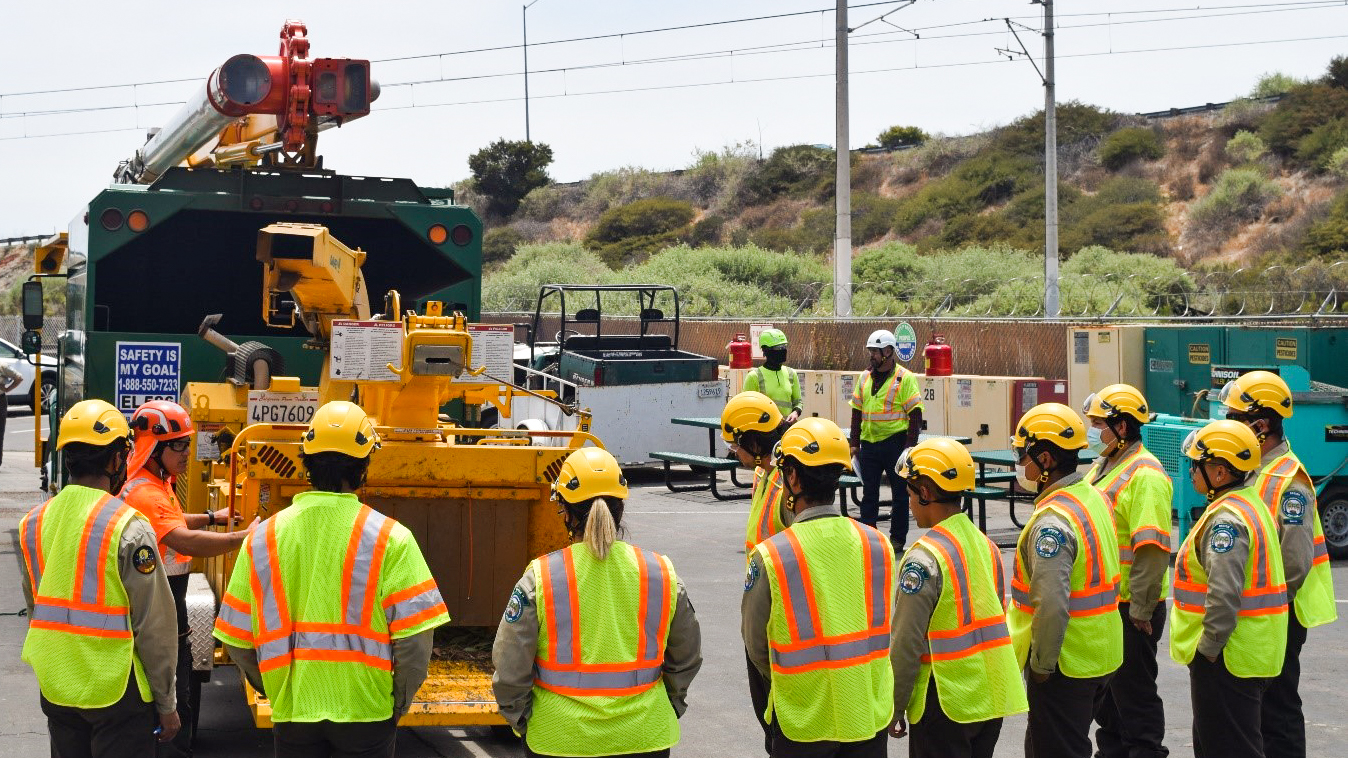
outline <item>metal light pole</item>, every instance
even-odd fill
[[[847,0],[836,0],[836,139],[835,152],[837,165],[835,187],[836,211],[836,223],[834,257],[834,315],[839,318],[852,316],[851,232],[848,73],[848,41]]]
[[[1045,187],[1046,191],[1045,218],[1045,273],[1044,304],[1045,318],[1057,318],[1060,314],[1058,223],[1058,183],[1056,137],[1056,104],[1054,62],[1054,35],[1052,0],[1042,0],[1044,7],[1045,64],[1044,75],[1045,99]]]
[[[523,52],[524,74],[524,97],[526,129],[526,142],[531,142],[530,131],[529,106],[528,66],[527,47],[527,10],[539,0],[532,0],[522,6],[523,28]]]

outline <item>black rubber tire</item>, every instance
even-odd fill
[[[1330,558],[1338,560],[1348,558],[1348,485],[1338,484],[1327,489],[1319,500],[1319,507],[1326,544]]]

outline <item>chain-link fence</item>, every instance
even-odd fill
[[[65,328],[65,319],[64,315],[54,316],[49,315],[45,318],[42,332],[43,338],[43,352],[54,353],[57,338]],[[21,336],[24,331],[22,323],[22,315],[0,315],[0,338],[16,346],[20,346]]]

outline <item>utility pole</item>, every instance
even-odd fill
[[[527,46],[527,11],[529,7],[539,1],[537,0],[533,0],[522,6],[523,28],[523,52],[524,74],[524,96],[526,131],[526,142],[531,142],[530,131],[529,106],[529,92]]]
[[[1055,85],[1053,0],[1042,0],[1044,11],[1045,64],[1044,75],[1045,99],[1045,231],[1045,266],[1044,311],[1046,319],[1060,316],[1058,225],[1058,188],[1056,134],[1056,100]]]
[[[836,129],[835,150],[837,169],[835,186],[836,208],[836,222],[834,256],[834,313],[837,318],[850,317],[852,313],[851,230],[848,71],[848,29],[847,0],[836,0]]]

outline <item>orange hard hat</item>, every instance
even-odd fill
[[[128,464],[128,478],[134,477],[150,458],[159,443],[191,436],[195,430],[187,410],[177,403],[165,400],[151,400],[134,410],[130,423],[134,439],[133,451]]]

